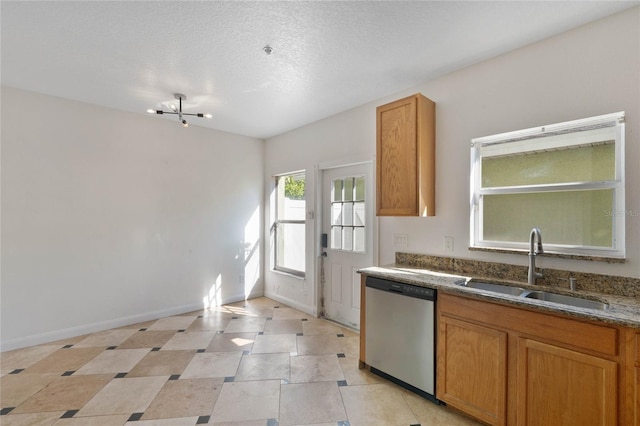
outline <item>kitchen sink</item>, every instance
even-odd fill
[[[466,287],[494,292],[516,296],[519,296],[527,291],[522,288],[499,284],[485,282],[479,281],[471,281],[464,284]]]
[[[530,299],[543,301],[575,307],[602,310],[608,309],[609,305],[603,302],[580,297],[549,292],[545,291],[529,290],[519,287],[502,284],[480,281],[471,280],[466,282],[459,282],[458,284],[468,288],[481,290]]]
[[[606,303],[579,297],[541,291],[532,291],[523,296],[530,299],[539,300],[582,308],[587,308],[591,309],[604,310],[608,308],[608,304]]]

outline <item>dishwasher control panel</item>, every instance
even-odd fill
[[[415,286],[409,285],[405,287],[405,294],[409,296],[413,296],[433,300],[435,299],[435,295],[436,293],[434,289],[426,288]]]
[[[429,300],[436,300],[436,290],[431,288],[422,287],[404,283],[400,283],[375,277],[366,277],[366,286],[380,290],[412,297]]]

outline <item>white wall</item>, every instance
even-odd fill
[[[270,139],[265,146],[265,260],[265,295],[312,314],[316,314],[317,302],[317,290],[316,283],[318,276],[316,261],[319,254],[319,225],[317,221],[318,213],[315,209],[318,166],[329,162],[331,166],[373,160],[375,151],[375,126],[370,125],[370,111],[366,108],[357,108]],[[306,276],[305,280],[272,271],[269,263],[273,256],[268,242],[270,238],[269,229],[273,217],[270,213],[273,208],[272,198],[274,187],[274,176],[279,174],[306,169],[306,190],[307,212],[313,212],[314,219],[307,220],[307,231]]]
[[[2,91],[2,212],[1,333],[3,351],[167,315],[201,309],[206,301],[219,302],[235,301],[263,293],[261,254],[264,141],[193,126],[186,128],[160,117],[127,113],[4,87]]]
[[[436,102],[436,218],[379,218],[379,264],[393,263],[395,252],[400,251],[502,262],[526,265],[526,256],[469,251],[469,178],[470,142],[471,138],[625,110],[626,114],[627,210],[640,211],[640,171],[638,160],[640,156],[640,8],[636,8],[495,58],[293,131],[267,140],[265,174],[267,181],[274,173],[300,169],[312,170],[316,164],[355,155],[370,156],[375,155],[375,107],[419,91]],[[574,270],[640,278],[640,217],[629,216],[627,220],[627,262],[623,264],[542,258],[538,260],[540,267]],[[310,297],[309,283],[296,283],[265,271],[265,292],[272,297],[290,298],[301,304],[312,306],[316,301]],[[408,246],[393,247],[393,234],[408,234]],[[454,252],[443,250],[443,236],[454,237]],[[313,203],[316,196],[311,192],[306,201]],[[541,215],[554,214],[540,210]]]

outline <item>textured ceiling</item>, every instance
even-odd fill
[[[299,1],[295,2],[165,1],[140,1],[24,2],[2,1],[0,5],[1,25],[1,84],[142,114],[173,99],[173,92],[186,93],[185,112],[212,112],[212,120],[192,119],[192,124],[260,138],[276,135],[424,82],[447,73],[628,8],[639,5],[639,1],[411,1]],[[271,55],[264,54],[263,47],[268,44],[274,49]]]

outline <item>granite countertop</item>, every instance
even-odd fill
[[[632,297],[619,296],[579,290],[573,292],[555,287],[533,286],[518,282],[508,282],[480,277],[471,277],[401,265],[394,264],[386,266],[362,268],[358,272],[362,274],[393,280],[422,287],[433,288],[447,293],[471,297],[488,301],[519,306],[529,309],[565,314],[573,317],[604,322],[636,328],[640,328],[640,299]],[[512,285],[530,290],[540,290],[586,298],[608,303],[609,308],[604,310],[592,309],[577,307],[483,290],[466,287],[462,284],[472,279],[480,281],[494,282]]]

